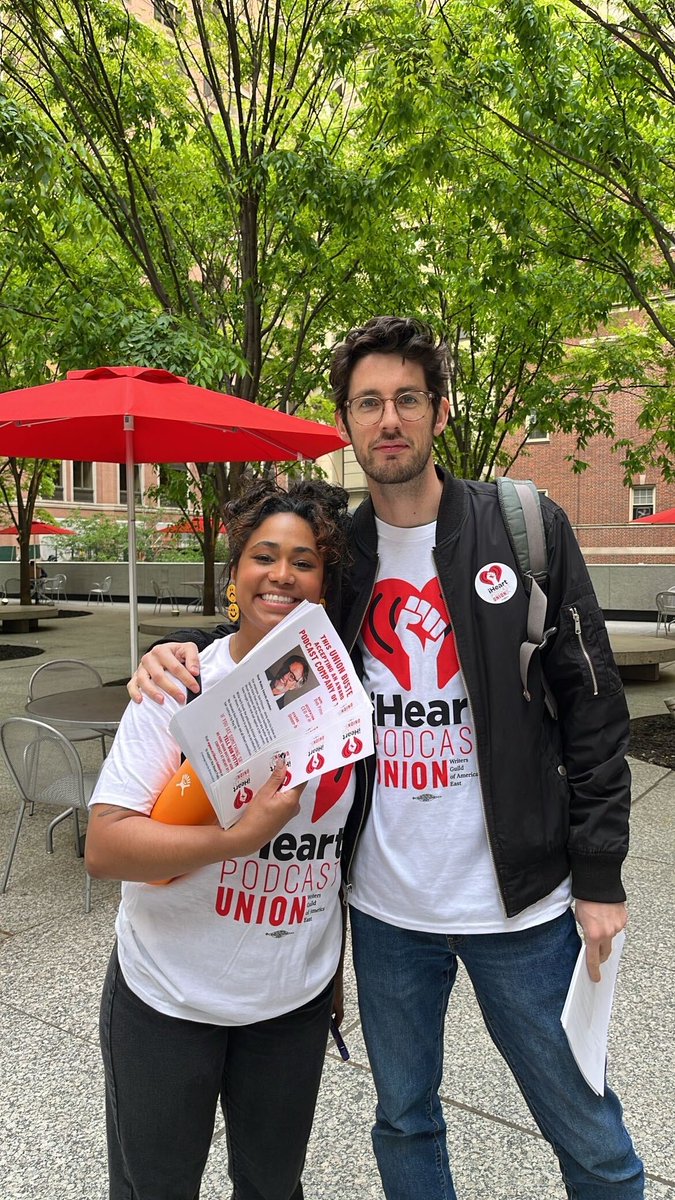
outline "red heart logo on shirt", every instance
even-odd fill
[[[324,774],[321,778],[317,789],[311,821],[316,824],[328,811],[337,804],[344,794],[350,781],[354,768],[352,763],[340,768],[334,773]]]
[[[403,689],[409,691],[411,687],[411,674],[409,658],[395,629],[400,613],[410,600],[425,601],[447,622],[437,658],[437,683],[440,688],[444,687],[460,669],[454,635],[438,579],[435,575],[420,591],[406,581],[394,578],[378,581],[362,629],[362,636],[365,645],[373,657],[387,666]],[[430,635],[420,626],[412,629],[423,645]]]

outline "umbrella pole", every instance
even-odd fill
[[[126,452],[127,516],[128,521],[129,595],[131,664],[131,675],[135,672],[138,662],[138,604],[136,562],[135,495],[134,454],[134,444],[133,440],[134,420],[132,415],[125,414],[124,421]]]

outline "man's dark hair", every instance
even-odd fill
[[[369,354],[394,354],[411,361],[420,363],[424,371],[427,390],[432,394],[434,415],[437,415],[441,397],[447,395],[447,364],[445,343],[436,337],[430,326],[413,318],[380,316],[369,319],[363,326],[351,329],[343,341],[334,346],[331,359],[330,380],[336,408],[344,420],[347,415],[350,379],[356,364]]]

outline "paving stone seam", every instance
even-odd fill
[[[637,804],[652,792],[656,788],[661,787],[666,780],[672,775],[675,783],[675,772],[668,770],[666,770],[664,775],[655,780],[646,790],[637,794],[633,794],[632,799],[633,805]],[[644,761],[642,760],[633,760],[636,761]]]
[[[29,1010],[24,1006],[18,1006],[7,1000],[0,995],[0,1007],[10,1011],[15,1014],[26,1018],[32,1022],[45,1028],[51,1029],[58,1033],[72,1038],[87,1045],[99,1046],[98,1033],[88,1035],[79,1033],[71,1028],[64,1027]]]

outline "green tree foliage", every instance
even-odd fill
[[[143,292],[110,233],[74,183],[65,153],[34,112],[10,99],[0,88],[0,350],[0,390],[30,386],[59,378],[68,368],[102,360],[112,351],[111,332],[131,303],[142,303]],[[21,589],[22,602],[30,602],[29,552],[30,527],[38,498],[52,495],[55,466],[42,460],[9,458],[0,465],[0,489],[19,530]]]
[[[580,129],[592,88],[573,38],[572,6],[459,0],[435,6],[384,0],[376,6],[319,0],[274,0],[254,7],[189,0],[164,7],[165,21],[144,28],[119,4],[98,0],[1,0],[3,84],[25,137],[34,140],[36,167],[24,170],[13,127],[4,136],[25,208],[15,222],[22,230],[37,211],[43,244],[56,249],[77,286],[57,328],[66,330],[52,363],[71,365],[67,353],[97,348],[96,360],[162,365],[201,383],[296,413],[328,415],[321,394],[330,341],[342,330],[377,311],[411,312],[431,320],[449,343],[453,412],[442,455],[456,473],[479,476],[509,464],[506,435],[524,426],[532,411],[546,429],[577,429],[580,451],[593,433],[612,434],[610,395],[627,381],[643,398],[644,419],[653,423],[664,396],[662,348],[657,338],[617,329],[592,348],[578,342],[632,295],[627,278],[605,249],[618,236],[648,299],[659,282],[647,241],[624,222],[621,198],[610,194],[600,240],[579,232],[573,212],[591,211],[598,189],[579,201],[576,174],[524,130],[575,101],[574,121]],[[211,527],[219,504],[238,488],[246,465],[199,464],[199,507]],[[89,257],[91,290],[76,265],[82,242]],[[48,296],[49,278],[33,294]]]
[[[360,109],[348,102],[359,54],[375,20],[326,0],[281,0],[245,9],[227,3],[166,5],[166,21],[149,29],[135,21],[122,6],[98,0],[15,0],[5,7],[3,68],[16,96],[36,109],[54,138],[68,150],[73,176],[141,273],[158,308],[195,340],[190,376],[258,402],[296,412],[319,379],[336,294],[350,288],[374,213],[363,197],[368,190],[368,147],[354,136]],[[234,464],[220,474],[221,501],[236,487],[244,465]]]
[[[215,612],[216,602],[214,572],[218,554],[223,552],[219,537],[222,521],[222,508],[219,497],[217,473],[222,468],[221,464],[195,463],[186,471],[164,466],[160,470],[160,485],[150,493],[158,499],[179,510],[185,523],[192,524],[194,535],[200,548],[204,566],[203,612],[211,615]]]
[[[89,514],[78,511],[69,520],[69,526],[76,536],[63,539],[62,556],[78,560],[106,562],[122,562],[128,559],[128,531],[126,521],[101,513]],[[159,526],[172,523],[175,514],[167,514],[159,508],[139,516],[136,523],[137,554],[140,561],[178,561],[184,558],[189,561],[201,560],[198,552],[184,551],[178,544],[178,538],[168,538]]]
[[[77,512],[71,516],[69,526],[76,535],[70,539],[69,550],[72,560],[115,562],[124,561],[127,556],[128,534],[125,522],[116,520],[112,517],[104,513],[88,514]],[[137,529],[137,537],[139,544],[142,539],[140,525]]]
[[[611,321],[613,306],[628,299],[626,284],[598,263],[580,263],[564,251],[558,223],[544,207],[539,192],[514,180],[514,163],[529,171],[519,136],[472,101],[471,67],[463,91],[459,67],[467,51],[467,28],[488,58],[486,71],[501,48],[482,4],[461,2],[447,7],[461,27],[462,38],[450,48],[446,12],[430,8],[426,17],[416,8],[382,20],[381,43],[388,53],[376,54],[362,76],[359,95],[391,194],[401,198],[393,214],[395,251],[377,266],[380,243],[373,247],[368,284],[363,279],[362,316],[367,316],[378,293],[396,297],[395,309],[430,318],[449,345],[451,414],[440,456],[459,476],[482,477],[511,466],[524,445],[531,416],[546,430],[576,431],[578,448],[572,465],[583,468],[583,448],[593,435],[613,436],[612,395],[626,387],[632,388],[646,410],[661,393],[663,352],[655,339]],[[600,326],[612,326],[592,347],[579,343]]]
[[[542,236],[555,257],[581,264],[585,272],[615,282],[615,301],[640,310],[647,327],[641,343],[643,360],[650,360],[652,386],[645,394],[639,425],[650,434],[641,446],[624,446],[627,478],[653,460],[673,479],[675,408],[672,361],[675,338],[673,227],[675,220],[675,42],[672,3],[660,0],[594,5],[575,0],[553,5],[545,0],[518,0],[488,5],[461,1],[440,5],[445,28],[442,84],[454,94],[463,137],[472,138],[481,155],[507,170],[517,194],[534,197],[540,207]],[[629,332],[628,345],[638,346],[634,331]]]

